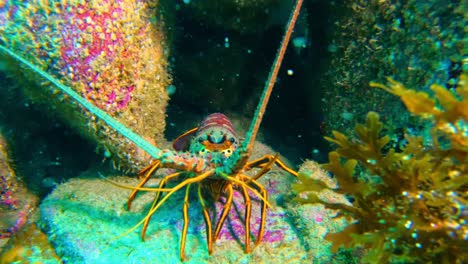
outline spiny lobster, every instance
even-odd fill
[[[251,199],[249,195],[249,190],[261,199],[261,221],[254,247],[261,243],[264,232],[268,202],[267,193],[265,189],[257,180],[268,172],[274,164],[297,178],[297,172],[287,166],[279,159],[278,155],[266,155],[253,161],[249,161],[255,139],[289,41],[302,4],[303,0],[297,0],[288,23],[284,36],[277,54],[245,140],[241,144],[236,136],[231,123],[223,114],[218,113],[212,114],[205,118],[201,125],[186,132],[176,139],[173,146],[174,150],[157,148],[152,145],[79,95],[72,89],[0,44],[0,49],[27,66],[35,72],[52,83],[69,96],[152,156],[154,160],[151,164],[141,170],[140,175],[143,179],[136,187],[113,184],[133,190],[128,199],[127,205],[130,209],[133,200],[139,191],[151,191],[156,193],[154,200],[147,215],[138,223],[124,234],[128,234],[143,224],[142,238],[145,237],[146,229],[153,214],[175,193],[185,187],[185,195],[183,207],[184,222],[180,244],[180,260],[185,260],[185,245],[189,220],[188,212],[189,204],[189,191],[192,185],[196,184],[199,200],[202,207],[206,225],[208,250],[211,255],[214,241],[215,242],[232,206],[234,189],[241,192],[244,198],[246,211],[244,219],[245,233],[245,253],[251,252],[250,233]],[[213,234],[211,217],[203,194],[207,190],[216,201],[221,195],[227,196],[220,218],[217,223]],[[176,172],[166,176],[161,180],[158,188],[143,188],[148,179],[160,168],[175,168]],[[177,178],[184,179],[174,187],[166,188],[167,181]],[[245,174],[255,168],[261,169],[252,177]],[[161,197],[161,192],[166,194]]]

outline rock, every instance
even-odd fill
[[[45,227],[59,254],[66,263],[112,263],[124,259],[128,262],[147,263],[154,262],[179,263],[179,246],[183,223],[182,211],[184,195],[183,189],[169,198],[157,212],[153,215],[147,231],[145,242],[140,239],[141,226],[125,234],[143,218],[151,205],[155,193],[149,192],[136,196],[130,211],[126,210],[126,203],[130,190],[124,190],[98,178],[75,178],[56,188],[41,204],[41,222]],[[185,253],[188,263],[302,263],[317,260],[330,259],[329,244],[323,241],[326,230],[334,229],[337,224],[331,217],[334,213],[315,206],[284,203],[290,195],[290,183],[295,179],[281,170],[275,168],[259,180],[269,193],[269,201],[273,208],[268,209],[265,233],[262,243],[249,254],[244,254],[244,228],[243,221],[245,208],[242,193],[235,191],[234,203],[218,239],[214,245],[212,255],[208,255],[205,224],[200,204],[197,197],[195,185],[191,187],[189,215],[190,219]],[[254,193],[249,193],[252,198],[251,241],[255,241],[260,221],[260,211],[259,200]],[[130,186],[136,186],[140,180],[122,176],[109,178],[114,182]],[[162,170],[145,185],[152,187],[156,187],[163,176],[171,172]],[[275,153],[265,145],[256,144],[254,158],[266,153]],[[213,210],[219,215],[222,210],[222,202],[217,202]],[[314,216],[299,221],[303,216]],[[303,222],[311,222],[307,225],[305,229]]]
[[[166,40],[164,21],[157,16],[156,7],[151,7],[145,2],[137,0],[102,2],[37,2],[25,4],[20,1],[10,1],[4,4],[0,10],[0,37],[2,44],[40,69],[54,76],[62,83],[70,87],[89,101],[152,143],[159,145],[164,142],[165,114],[168,97],[165,89],[170,83],[171,78],[168,72],[167,52],[168,44]],[[126,139],[71,100],[58,88],[47,83],[24,65],[19,65],[5,54],[1,53],[8,66],[4,67],[7,73],[22,83],[23,93],[34,102],[43,106],[45,112],[58,116],[79,133],[99,144],[102,153],[124,169],[135,171],[150,159],[149,155],[143,153]],[[43,88],[37,87],[39,83]]]
[[[14,235],[0,255],[0,264],[15,263],[38,263],[57,264],[62,262],[55,252],[46,235],[34,224],[30,224]]]
[[[10,159],[7,150],[8,149],[6,141],[0,133],[0,252],[13,234],[21,230],[28,222],[32,212],[36,207],[38,198],[27,190],[23,184],[18,178],[10,163]]]

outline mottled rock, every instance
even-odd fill
[[[10,237],[20,230],[24,225],[28,223],[31,213],[36,207],[38,198],[27,190],[17,176],[10,163],[11,162],[7,150],[8,148],[6,140],[0,134],[0,252],[7,243]]]
[[[62,262],[55,252],[46,234],[44,234],[41,230],[37,228],[36,224],[30,224],[14,235],[0,255],[0,264],[15,263],[38,263],[57,264]]]
[[[45,1],[26,3],[19,1],[8,1],[0,7],[0,39],[3,45],[39,69],[46,72],[131,129],[154,144],[164,143],[165,113],[168,97],[166,88],[172,80],[168,72],[167,52],[168,44],[165,35],[165,23],[157,14],[158,7],[144,1],[134,0],[120,0],[118,1],[79,1],[63,2]],[[79,133],[97,143],[106,158],[110,158],[119,166],[128,170],[136,170],[151,158],[141,151],[120,134],[69,98],[55,86],[46,82],[25,65],[20,65],[2,51],[0,55],[5,62],[4,70],[20,83],[24,93],[31,101],[40,105],[52,116],[58,116]]]
[[[123,190],[102,179],[97,178],[91,179],[73,179],[66,183],[57,187],[41,204],[41,222],[47,227],[49,236],[63,260],[72,263],[109,263],[124,259],[130,262],[146,263],[157,261],[163,261],[167,263],[179,263],[179,244],[183,224],[182,211],[184,195],[184,189],[175,194],[153,215],[144,242],[140,237],[141,228],[135,229],[128,234],[124,233],[144,218],[155,193],[148,192],[137,196],[129,212],[125,206],[130,190]],[[290,184],[295,178],[276,168],[259,180],[269,193],[269,201],[273,208],[268,209],[264,241],[250,254],[244,254],[244,243],[245,239],[243,221],[245,208],[242,193],[235,192],[233,205],[223,228],[210,256],[207,249],[205,225],[200,205],[197,198],[195,184],[191,188],[189,216],[190,220],[185,251],[188,263],[284,263],[302,263],[313,260],[330,259],[329,244],[324,242],[323,237],[329,228],[334,229],[337,224],[331,217],[334,213],[320,207],[306,206],[283,202],[291,197]],[[260,221],[259,199],[251,192],[253,203],[251,224],[252,242],[255,240]],[[109,178],[121,184],[136,186],[140,180],[122,176]],[[255,156],[259,157],[260,153],[275,153],[263,144],[257,144]],[[162,176],[159,172],[146,186],[157,186]],[[219,215],[222,209],[222,202],[218,202],[211,212],[215,211]],[[310,223],[304,229],[304,221]],[[160,171],[165,175],[169,172]]]

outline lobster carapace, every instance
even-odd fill
[[[188,151],[204,157],[209,157],[213,164],[219,164],[228,157],[232,155],[239,145],[239,141],[232,124],[228,117],[220,113],[214,113],[209,115],[201,122],[199,126],[186,132],[177,138],[173,143],[173,148],[178,151]]]

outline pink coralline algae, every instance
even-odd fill
[[[22,228],[27,223],[29,214],[32,210],[31,206],[30,204],[26,204],[21,210],[18,210],[15,216],[16,219],[14,223],[9,227],[7,229],[1,230],[0,235],[0,239],[9,237],[14,234]]]
[[[9,189],[9,187],[4,184],[6,181],[4,177],[2,175],[2,189],[0,199],[0,203],[4,205],[6,205],[13,209],[16,209],[18,204],[18,202],[17,198],[14,198],[13,195],[13,191]]]
[[[112,112],[121,110],[126,108],[131,100],[135,85],[122,79],[113,78],[113,76],[136,78],[137,73],[125,66],[123,61],[119,62],[119,58],[130,59],[136,55],[129,50],[120,48],[127,44],[124,33],[119,30],[119,19],[122,15],[121,3],[106,3],[101,10],[91,9],[83,5],[78,5],[65,14],[64,20],[65,22],[62,31],[62,41],[64,45],[60,48],[60,52],[68,77],[84,86],[82,92],[87,99],[99,107]]]
[[[322,223],[324,217],[322,212],[318,212],[320,213],[317,213],[317,215],[315,215],[314,219],[316,223]]]
[[[240,192],[235,191],[234,196],[234,201],[227,219],[224,226],[220,232],[219,239],[232,240],[244,239],[245,233],[244,217],[245,209],[245,203]],[[285,217],[285,212],[276,212],[270,209],[268,209],[266,217],[266,226],[263,241],[271,243],[283,241],[284,233],[288,233],[287,226],[276,227],[274,222],[279,218]],[[251,233],[255,236],[250,239],[254,242],[257,237],[259,228],[261,223],[260,210],[260,199],[256,198],[254,194],[250,193],[252,200],[252,213],[250,223]],[[218,202],[216,205],[216,211],[221,213],[224,203]],[[219,220],[219,213],[217,218]]]
[[[122,111],[128,106],[137,82],[140,78],[141,69],[134,67],[134,62],[139,59],[141,50],[135,47],[136,37],[147,33],[147,26],[134,25],[128,16],[128,10],[123,8],[131,3],[127,0],[80,4],[76,3],[25,3],[18,1],[12,1],[0,6],[0,31],[4,36],[5,43],[11,48],[23,49],[30,61],[52,71],[57,71],[71,82],[71,86],[75,88],[93,104],[109,112]]]
[[[164,137],[166,107],[169,97],[165,89],[171,82],[168,66],[169,47],[165,34],[166,25],[162,13],[158,12],[160,6],[141,0],[66,1],[25,1],[13,0],[0,2],[0,41],[4,47],[23,58],[36,67],[50,75],[79,94],[92,104],[98,107],[153,144],[158,145],[166,141]],[[139,171],[143,165],[147,163],[150,157],[124,137],[90,115],[89,111],[76,104],[57,87],[47,84],[34,72],[18,66],[14,60],[6,59],[5,70],[13,76],[18,77],[18,86],[31,101],[48,107],[47,111],[51,111],[80,134],[95,141],[99,147],[99,151],[109,155],[116,167],[133,172]]]

